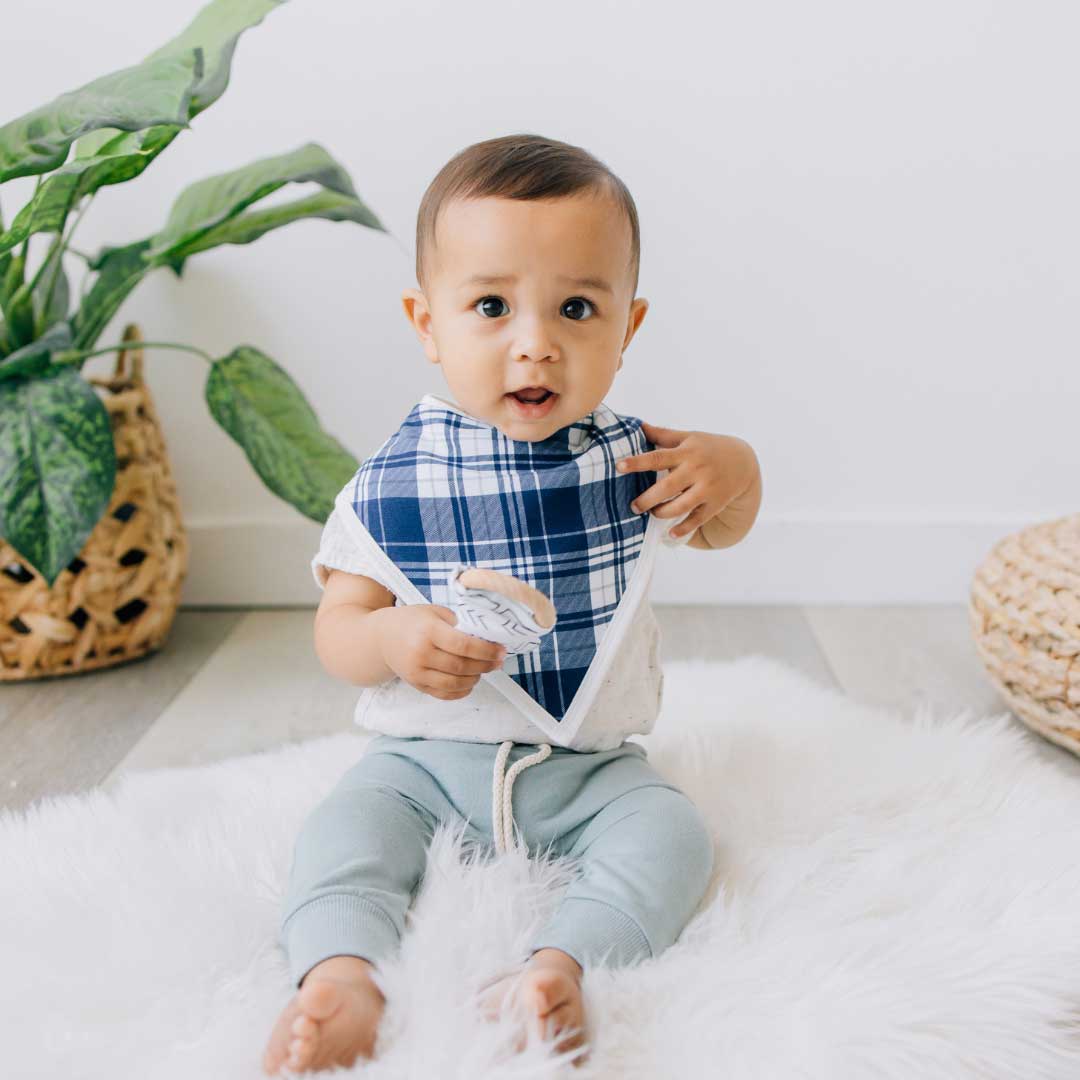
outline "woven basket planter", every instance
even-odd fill
[[[142,374],[142,350],[137,346],[118,353],[112,378],[87,380],[99,389],[112,424],[117,460],[115,488],[110,503],[78,556],[59,575],[51,587],[10,545],[0,539],[0,680],[9,681],[72,674],[123,664],[158,649],[164,643],[174,619],[187,566],[187,542],[160,425]],[[143,340],[137,326],[127,325],[122,340],[136,342]],[[131,371],[126,370],[130,351]]]
[[[975,645],[996,687],[1014,712],[1028,727],[1060,746],[1080,756],[1080,513],[1027,528],[998,542],[975,573],[970,596],[969,613]]]

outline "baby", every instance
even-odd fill
[[[581,872],[516,966],[480,987],[477,1003],[490,1018],[512,1004],[534,1032],[581,1059],[588,1045],[581,982],[586,967],[634,965],[672,945],[706,893],[713,866],[713,842],[694,804],[649,765],[644,748],[625,736],[650,731],[661,707],[659,631],[646,597],[657,542],[712,548],[731,546],[749,530],[760,501],[760,475],[750,447],[733,437],[674,432],[615,414],[603,402],[648,306],[637,291],[640,238],[634,201],[621,181],[587,151],[537,135],[511,135],[468,146],[444,167],[424,194],[417,225],[417,288],[404,291],[403,305],[431,363],[440,365],[454,401],[428,394],[340,493],[311,566],[323,593],[315,621],[315,650],[328,673],[363,687],[355,720],[378,734],[305,823],[296,844],[280,933],[297,991],[276,1022],[263,1061],[265,1071],[327,1069],[372,1056],[385,1003],[379,967],[398,947],[435,827],[454,822],[472,842],[504,852],[520,838],[531,855],[546,851],[580,860]],[[496,592],[507,575],[523,583],[510,600]]]

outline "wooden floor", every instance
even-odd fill
[[[180,610],[165,647],[154,655],[123,666],[77,676],[0,685],[0,808],[25,809],[44,796],[113,786],[122,771],[177,765],[194,765],[332,733],[352,730],[352,711],[359,689],[327,676],[313,652],[313,609]],[[908,709],[927,701],[938,715],[970,709],[981,717],[1009,711],[987,678],[972,644],[963,606],[827,607],[654,605],[663,633],[663,660],[698,657],[726,660],[750,653],[765,654],[791,664],[820,684],[841,688],[856,700]],[[1030,733],[1040,755],[1080,779],[1080,759]]]

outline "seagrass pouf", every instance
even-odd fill
[[[171,629],[187,567],[188,545],[159,420],[143,376],[143,350],[138,346],[119,352],[111,378],[87,378],[100,392],[112,424],[117,462],[115,487],[107,508],[80,552],[48,588],[42,575],[25,561],[12,546],[0,539],[0,682],[79,673],[125,663],[160,648]],[[128,324],[122,341],[142,341],[138,326]]]
[[[970,594],[969,613],[975,645],[996,688],[1024,724],[1054,743],[1080,756],[1080,513],[1028,527],[997,542],[975,573]]]

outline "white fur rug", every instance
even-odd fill
[[[716,831],[716,879],[698,914],[673,949],[633,970],[587,972],[584,984],[592,1044],[590,1061],[574,1070],[539,1041],[514,1056],[510,1024],[485,1023],[470,1007],[468,989],[504,967],[555,905],[569,880],[566,863],[530,864],[517,854],[469,865],[450,831],[439,831],[401,954],[385,971],[389,997],[375,1061],[333,1074],[382,1078],[741,1078],[1077,1079],[1080,1066],[1080,787],[1036,755],[1013,717],[903,715],[860,705],[763,656],[721,665],[667,664],[664,713],[652,735],[639,737],[655,766],[694,798]],[[257,1080],[272,1022],[293,993],[275,934],[293,841],[302,820],[364,748],[366,734],[352,731],[202,768],[157,770],[130,776],[116,792],[54,798],[0,818],[0,1076],[55,1080]]]

